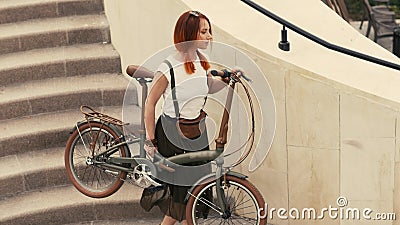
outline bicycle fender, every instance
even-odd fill
[[[208,180],[213,178],[214,180],[215,178],[215,173],[212,173],[205,176],[200,179],[190,188],[186,195],[184,203],[185,202],[186,204],[188,200],[191,195],[191,194],[196,187],[202,184]],[[248,178],[249,177],[245,175],[238,172],[230,171],[225,174],[228,175],[233,176],[244,180]]]
[[[89,121],[87,120],[82,120],[78,122],[77,123],[72,129],[70,132],[71,135],[76,129],[77,131],[77,128],[83,125],[88,123],[89,122],[97,122],[101,123],[101,121],[99,120],[93,119],[89,119]],[[107,124],[107,126],[111,128],[118,136],[119,138],[120,136],[120,141],[123,142],[125,141],[124,135],[122,133],[115,125],[111,124]],[[127,153],[127,157],[131,157],[131,153],[127,145],[124,146],[124,148]]]
[[[77,131],[77,127],[79,127],[84,124],[88,122],[86,120],[82,120],[82,121],[77,122],[76,126],[75,126],[71,129],[70,134],[72,134],[76,129]]]

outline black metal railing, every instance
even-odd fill
[[[281,24],[285,27],[305,37],[310,40],[319,44],[329,49],[339,52],[361,59],[374,63],[391,68],[396,70],[400,70],[400,65],[392,62],[387,61],[374,57],[355,51],[332,44],[306,31],[289,22],[267,10],[259,5],[250,0],[240,0],[261,13],[275,21]]]

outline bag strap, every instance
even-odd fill
[[[170,62],[167,59],[163,61],[167,64],[170,70],[171,82],[171,89],[173,101],[175,112],[176,119],[180,117],[179,108],[178,102],[176,97],[175,80],[174,71]]]

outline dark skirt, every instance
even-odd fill
[[[211,172],[211,165],[204,162],[195,162],[182,165],[186,167],[178,168],[174,173],[164,172],[164,177],[162,174],[160,179],[167,183],[170,189],[171,196],[169,206],[167,210],[163,212],[167,215],[179,221],[185,220],[185,211],[186,209],[185,198],[189,189],[193,186],[194,182]],[[209,149],[208,140],[206,130],[200,137],[193,139],[188,139],[181,136],[174,125],[176,121],[163,115],[157,120],[155,132],[155,136],[157,140],[159,153],[165,157],[169,157],[180,154],[184,154],[191,151],[200,151]],[[196,174],[196,175],[191,174],[190,169],[194,169]],[[185,178],[186,183],[181,182],[181,178]],[[187,168],[189,167],[195,167],[193,168]]]

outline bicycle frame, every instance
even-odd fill
[[[217,197],[220,210],[218,213],[222,216],[228,218],[229,216],[226,207],[227,202],[225,198],[222,181],[227,172],[245,180],[246,176],[236,173],[230,173],[230,168],[223,168],[224,160],[223,153],[225,144],[227,143],[227,137],[229,114],[233,97],[233,93],[235,88],[235,83],[239,81],[236,75],[231,75],[229,85],[230,87],[228,92],[218,138],[216,140],[216,149],[207,151],[191,152],[174,156],[167,158],[162,157],[161,155],[156,153],[154,157],[155,164],[146,158],[146,152],[144,148],[144,143],[146,139],[146,135],[144,117],[144,107],[148,92],[148,88],[147,83],[151,81],[142,77],[135,77],[141,86],[142,90],[142,107],[139,133],[140,137],[128,137],[128,140],[125,140],[126,136],[122,134],[119,138],[120,142],[112,146],[106,150],[96,155],[92,155],[91,162],[92,164],[128,173],[132,173],[135,167],[141,164],[145,164],[153,168],[158,168],[153,170],[151,174],[157,178],[157,169],[165,169],[171,172],[175,171],[174,169],[177,165],[195,161],[214,161],[216,165],[216,171],[204,177],[206,178],[215,177]],[[120,150],[120,147],[127,148],[130,153],[129,144],[139,143],[140,152],[139,157],[135,156],[131,157],[113,157],[111,155]],[[205,179],[201,179],[195,184],[199,184]],[[190,190],[187,195],[186,200],[190,195],[192,190]],[[101,121],[106,126],[108,126],[107,122]],[[89,150],[93,153],[93,148]]]

